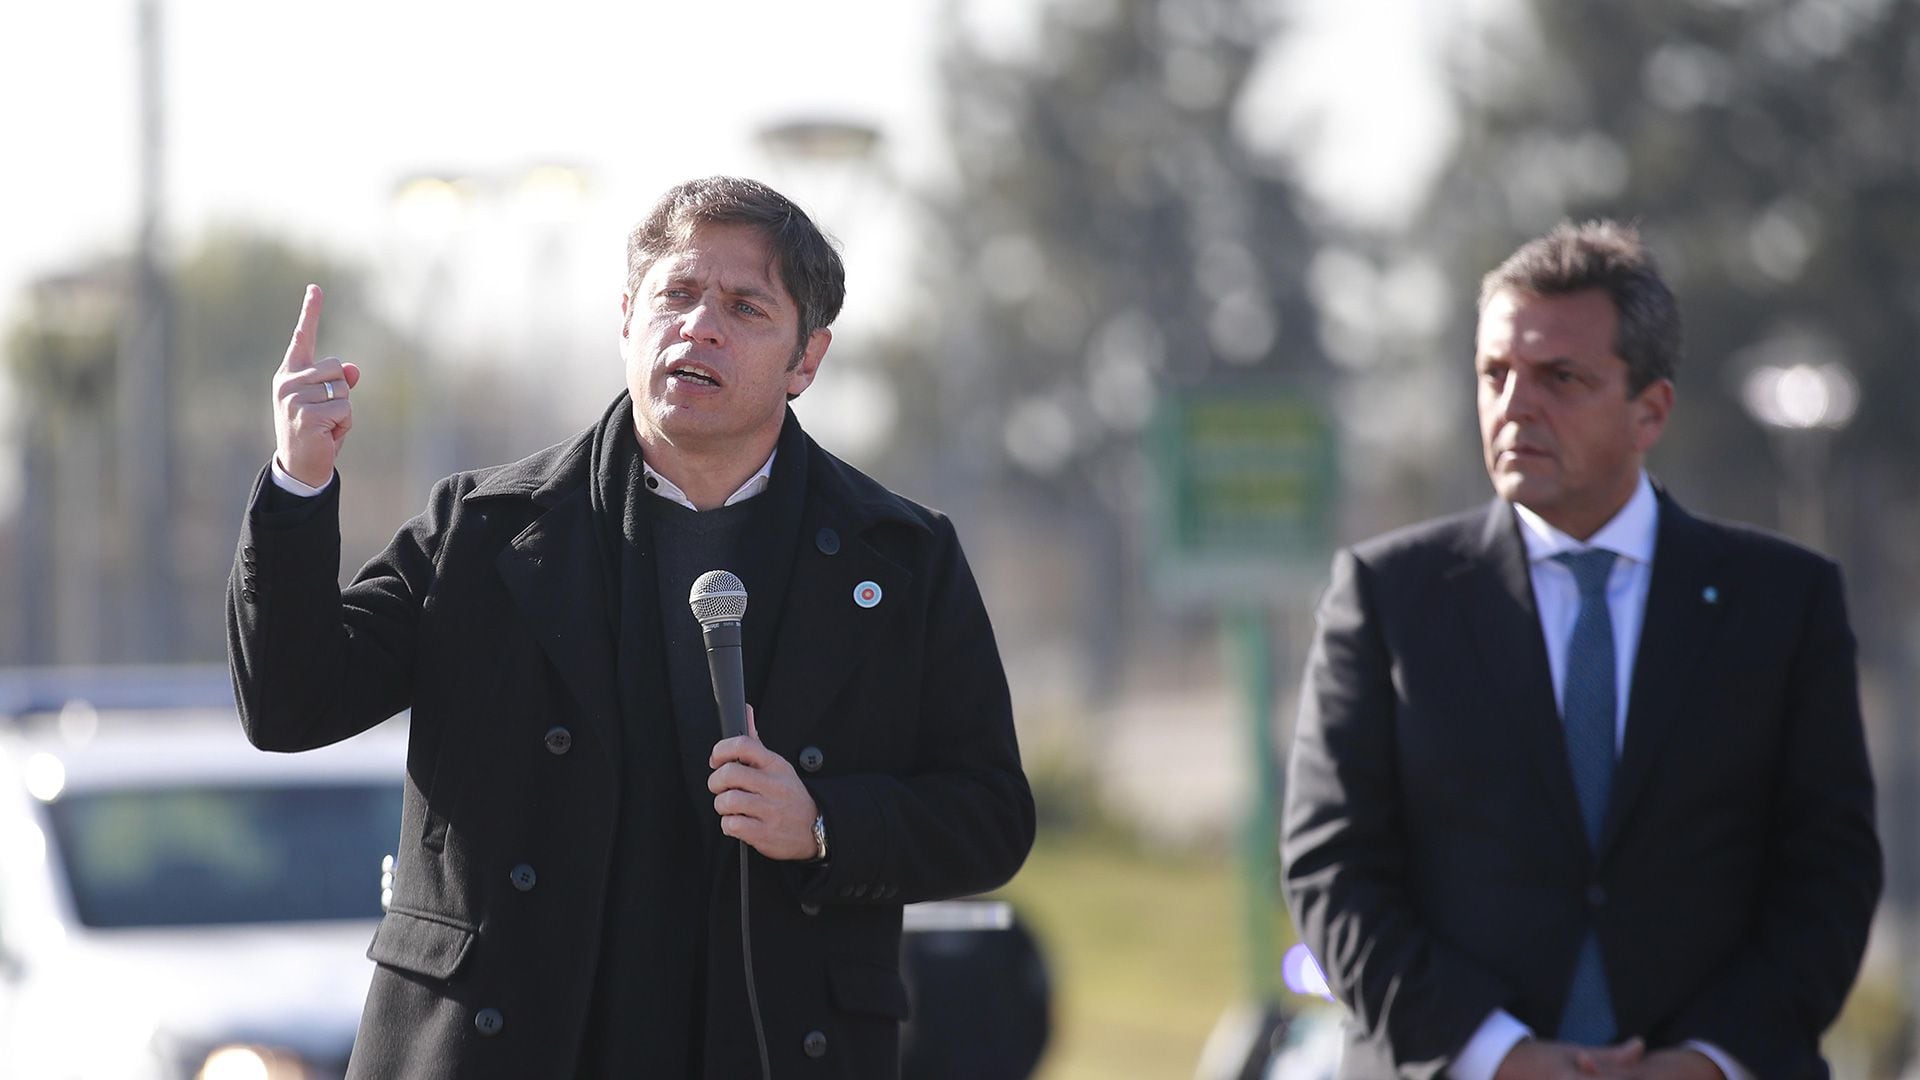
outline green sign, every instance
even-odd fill
[[[1291,586],[1301,577],[1323,578],[1331,533],[1335,480],[1335,434],[1325,407],[1298,394],[1274,389],[1205,389],[1163,399],[1154,427],[1154,452],[1160,505],[1155,575],[1164,587],[1184,597],[1211,600],[1251,600]]]

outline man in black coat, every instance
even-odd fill
[[[1648,480],[1642,464],[1669,418],[1681,338],[1677,306],[1633,229],[1603,222],[1563,226],[1523,247],[1483,281],[1475,368],[1485,463],[1498,497],[1486,508],[1379,537],[1337,555],[1304,679],[1284,820],[1285,889],[1299,928],[1349,1015],[1343,1077],[1519,1078],[1594,1075],[1785,1080],[1827,1076],[1817,1045],[1855,977],[1882,879],[1851,637],[1836,565],[1774,536],[1693,517]]]
[[[632,234],[620,330],[628,387],[594,428],[518,463],[448,477],[386,549],[340,590],[337,452],[350,427],[357,366],[315,353],[322,294],[311,286],[274,389],[277,453],[255,487],[228,590],[229,657],[243,721],[256,746],[292,752],[340,740],[411,707],[408,771],[391,902],[368,952],[377,965],[350,1070],[352,1077],[747,1077],[763,1072],[755,1016],[776,1077],[894,1077],[906,1000],[898,966],[902,904],[992,889],[1015,873],[1033,841],[1034,810],[1017,752],[1006,681],[981,598],[949,521],[882,488],[812,443],[786,406],[817,374],[844,291],[840,258],[804,214],[778,193],[751,181],[712,177],[670,190]],[[683,599],[701,571],[732,569],[749,591],[743,650],[752,731],[721,740],[699,627]],[[732,837],[751,847],[743,920],[740,867]]]

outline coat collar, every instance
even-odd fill
[[[776,624],[748,637],[770,641],[768,676],[756,709],[763,714],[762,736],[769,745],[790,758],[812,738],[835,697],[863,660],[880,650],[898,614],[905,609],[914,574],[876,546],[877,532],[894,526],[929,534],[931,513],[901,498],[816,445],[788,410],[775,470],[788,469],[804,491],[790,572],[780,596],[750,607],[748,618],[763,612]],[[618,758],[621,718],[606,584],[601,580],[598,529],[589,500],[591,429],[572,439],[486,473],[465,496],[466,500],[528,500],[541,510],[498,557],[495,563],[522,617],[612,756]],[[866,582],[878,586],[882,602],[869,609],[855,602],[855,589]]]
[[[782,432],[779,456],[805,460],[805,478],[809,497],[833,503],[845,524],[859,533],[881,524],[901,524],[927,532],[926,511],[882,486],[823,449],[804,432],[792,410],[788,408]],[[505,497],[528,499],[545,509],[556,505],[587,480],[592,428],[564,442],[551,446],[513,463],[487,471],[464,498],[470,500]]]
[[[589,459],[593,430],[588,429],[565,441],[546,448],[516,462],[486,471],[464,498],[468,501],[501,497],[527,499],[544,508],[552,507],[588,481]]]

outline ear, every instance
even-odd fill
[[[789,401],[800,395],[812,382],[832,340],[831,330],[820,327],[811,333],[799,359],[790,372],[787,393]]]
[[[1630,402],[1633,444],[1639,453],[1645,454],[1658,442],[1664,431],[1674,401],[1674,388],[1671,381],[1663,378],[1655,381],[1640,391]]]
[[[621,322],[620,335],[623,340],[629,336],[631,324],[633,298],[631,293],[623,290],[620,297]]]

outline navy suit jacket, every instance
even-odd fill
[[[1337,554],[1302,686],[1284,813],[1284,888],[1299,929],[1349,1013],[1344,1077],[1438,1076],[1493,1009],[1504,1008],[1545,1036],[1556,1030],[1580,941],[1597,932],[1622,1035],[1641,1035],[1655,1049],[1696,1038],[1719,1045],[1764,1078],[1826,1077],[1817,1038],[1838,1013],[1859,965],[1882,880],[1871,779],[1858,701],[1855,655],[1838,569],[1831,561],[1762,532],[1693,518],[1663,494],[1645,621],[1633,669],[1624,742],[1597,851],[1583,831],[1519,528],[1506,502],[1377,538]]]

